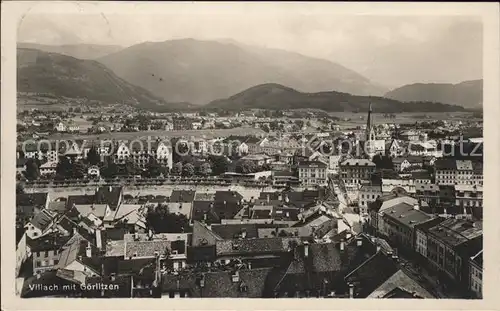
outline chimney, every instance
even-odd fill
[[[90,243],[88,243],[86,247],[86,257],[91,258],[92,256],[92,249]]]
[[[376,250],[378,253],[381,249],[381,247],[378,243],[376,246]]]
[[[41,278],[41,274],[42,273],[38,272],[34,275],[36,275],[36,279],[40,279]]]
[[[252,265],[250,260],[247,265],[248,269],[251,270],[252,269]]]
[[[79,262],[80,261],[82,261],[82,256],[80,254],[78,257]]]
[[[351,283],[349,283],[349,298],[354,298],[354,285]]]
[[[267,194],[267,201],[269,204],[270,200],[270,196],[271,195]]]
[[[343,239],[342,238],[340,245],[340,250],[343,251],[344,251],[345,247],[345,243]]]
[[[420,210],[420,207],[418,203],[415,203],[413,207],[414,210]]]
[[[206,222],[207,220],[207,215],[206,211],[203,215],[203,222]]]
[[[357,238],[356,241],[358,247],[361,247],[362,245],[362,239],[361,238]]]
[[[110,185],[108,189],[110,193],[111,191],[112,193],[112,187]]]
[[[139,237],[137,232],[135,232],[134,235],[134,240],[137,241],[139,240]]]
[[[244,238],[246,238],[247,234],[246,230],[244,228],[241,233],[241,237]]]
[[[77,228],[75,227],[73,227],[73,235],[77,234]]]
[[[306,240],[304,243],[304,257],[307,258],[309,254],[309,244]]]

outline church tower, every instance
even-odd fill
[[[369,107],[367,122],[365,134],[365,141],[371,141],[375,140],[375,138],[372,119],[372,105],[370,102]]]

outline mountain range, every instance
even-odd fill
[[[121,103],[152,110],[173,110],[187,107],[181,103],[168,103],[143,88],[133,85],[116,76],[113,72],[97,61],[79,59],[69,56],[32,49],[17,48],[17,92],[39,93],[50,94],[60,97],[79,98],[87,98],[91,100],[98,100],[109,103]]]
[[[87,44],[58,45],[47,45],[32,43],[18,43],[16,47],[20,48],[35,49],[46,52],[61,54],[69,56],[80,59],[89,59],[94,60],[101,57],[105,56],[123,49],[123,47],[118,45],[109,45]]]
[[[191,39],[181,39],[162,42],[144,42],[127,48],[111,45],[70,45],[56,46],[25,43],[18,43],[18,91],[27,92],[52,93],[57,96],[84,97],[113,103],[121,102],[153,110],[179,110],[193,107],[191,103],[200,105],[208,103],[207,108],[239,109],[244,108],[269,108],[273,109],[302,108],[316,108],[331,111],[357,111],[369,102],[373,103],[375,110],[391,112],[408,111],[450,111],[461,110],[455,104],[473,108],[482,102],[482,80],[464,82],[459,84],[416,84],[404,86],[389,92],[385,88],[342,66],[327,60],[317,59],[286,51],[248,45],[231,40],[203,41]],[[429,102],[443,103],[433,105]]]
[[[357,73],[338,64],[325,60],[313,58],[286,51],[245,45],[227,41],[205,41],[190,39],[180,39],[161,42],[147,42],[135,45],[97,59],[120,77],[131,83],[138,85],[169,101],[185,101],[200,105],[206,104],[216,99],[225,98],[250,87],[264,83],[278,83],[305,92],[318,92],[326,90],[333,90],[362,95],[383,95],[387,90]]]
[[[382,97],[353,95],[346,93],[332,91],[328,92],[306,93],[300,92],[292,88],[277,84],[262,84],[250,88],[226,99],[216,100],[208,104],[205,108],[212,109],[235,110],[241,110],[254,108],[273,109],[280,110],[287,109],[310,108],[321,109],[327,111],[338,112],[349,111],[353,112],[366,111],[368,103],[372,103],[374,112],[392,113],[405,112],[444,112],[461,111],[465,110],[463,107],[445,104],[428,102],[417,102],[407,103]]]
[[[465,81],[457,84],[435,83],[429,83],[427,84],[419,83],[407,85],[397,88],[385,94],[385,97],[405,102],[420,101],[428,101],[437,102],[455,105],[459,105],[464,107],[473,109],[482,107],[483,97],[483,80],[473,80],[469,81]]]

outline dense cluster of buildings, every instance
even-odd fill
[[[170,193],[155,195],[132,196],[122,188],[102,184],[91,194],[55,197],[47,192],[19,193],[16,200],[17,258],[18,293],[22,296],[133,297],[181,298],[186,297],[238,297],[261,298],[285,297],[392,298],[482,298],[482,267],[483,169],[482,154],[472,155],[482,140],[470,139],[459,143],[470,145],[466,154],[448,154],[443,142],[453,150],[457,147],[455,140],[430,141],[422,129],[408,129],[399,133],[394,125],[374,125],[370,106],[366,125],[355,131],[321,131],[304,135],[295,135],[281,131],[278,135],[217,137],[212,139],[186,138],[190,162],[205,163],[215,153],[231,164],[221,176],[230,180],[250,179],[263,181],[263,187],[253,196],[230,189],[203,190],[195,185],[189,190],[176,188]],[[28,144],[18,150],[18,172],[23,173],[27,159],[38,159],[40,175],[53,176],[62,156],[86,163],[91,149],[96,150],[100,162],[113,162],[117,165],[133,165],[145,171],[152,159],[169,173],[178,162],[176,140],[157,140],[150,142],[109,141],[105,142],[76,141],[48,148]],[[205,115],[199,123],[194,115],[172,119],[172,130],[205,128],[213,116]],[[150,216],[160,212],[185,221],[182,229],[165,227],[158,229]],[[103,165],[90,165],[84,176],[99,176]],[[242,115],[243,120],[261,125],[262,118]],[[239,163],[244,163],[239,173],[233,170]],[[48,289],[49,284],[57,284],[57,290]]]

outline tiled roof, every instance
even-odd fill
[[[216,245],[215,244],[217,240],[221,240],[223,239],[214,232],[207,227],[207,226],[200,222],[195,220],[193,223],[192,243],[192,247],[193,246]]]
[[[398,288],[408,292],[417,297],[422,298],[436,298],[431,294],[417,282],[406,274],[403,270],[399,270],[391,276],[383,283],[371,293],[366,298],[382,298],[395,289]]]
[[[453,218],[449,218],[434,227],[429,229],[429,233],[431,233],[434,237],[447,244],[453,247],[461,244],[468,241],[476,238],[482,235],[483,231],[481,222],[473,222],[466,220],[462,220]]]
[[[452,158],[439,158],[434,162],[434,166],[436,170],[443,169],[449,170],[451,169],[455,169],[457,168],[456,164],[456,160]]]
[[[154,238],[151,240],[146,239],[142,237],[139,237],[139,240],[134,240],[133,235],[125,235],[124,239],[125,241],[125,258],[131,258],[138,257],[136,258],[147,257],[154,257],[156,251],[160,256],[171,250],[171,245],[172,241],[165,238]]]
[[[215,224],[211,226],[211,230],[223,239],[232,239],[240,237],[244,233],[246,236],[246,238],[254,238],[258,237],[257,228],[258,230],[258,224]]]
[[[53,215],[50,214],[50,212],[43,210],[35,214],[33,218],[30,222],[33,226],[39,229],[43,232],[47,229],[52,222],[53,220]]]
[[[291,292],[320,289],[333,281],[336,275],[342,268],[342,263],[340,251],[336,247],[334,243],[324,243],[320,244],[314,244],[297,246],[294,250],[294,258],[284,273],[272,287],[272,291],[283,292]],[[308,248],[306,257],[306,246]]]
[[[61,214],[65,212],[66,210],[66,201],[52,201],[51,203],[50,201],[47,209],[54,212]]]
[[[381,252],[378,252],[345,276],[346,283],[356,283],[355,290],[355,298],[365,298],[383,283],[398,270],[397,266],[394,260],[393,260]]]
[[[226,271],[206,273],[204,276],[204,286],[201,291],[204,297],[216,297],[239,298],[260,298],[264,297],[265,291],[266,280],[271,270],[270,268],[255,268],[257,269],[243,270],[238,270],[238,280],[233,279],[233,272]]]
[[[299,163],[298,167],[305,167],[309,168],[313,167],[326,168],[327,166],[328,165],[323,162],[319,161],[303,161]]]
[[[99,187],[95,194],[95,199],[94,204],[105,204],[109,205],[112,210],[115,210],[117,207],[120,199],[120,195],[121,195],[123,191],[123,187]]]
[[[36,239],[31,239],[27,236],[26,243],[29,248],[31,252],[43,251],[48,250],[59,250],[70,238],[57,234],[52,233],[47,235],[40,237]]]
[[[107,211],[108,205],[106,204],[90,204],[86,205],[75,205],[76,210],[84,217],[86,217],[90,214],[93,214],[99,218],[103,218],[106,214],[106,209]]]
[[[66,202],[66,209],[69,210],[72,206],[77,204],[80,205],[86,205],[94,203],[94,201],[95,197],[92,195],[69,195]]]
[[[279,253],[286,252],[290,249],[291,241],[297,241],[297,239],[291,238],[256,238],[256,239],[224,240],[216,242],[216,251],[218,256],[245,254],[249,255],[256,254],[260,254]]]
[[[206,222],[209,223],[220,223],[220,219],[218,215],[214,212],[213,202],[207,201],[194,201],[193,204],[192,215],[191,215],[193,220],[202,221],[203,221],[205,216],[204,216],[206,213]]]

